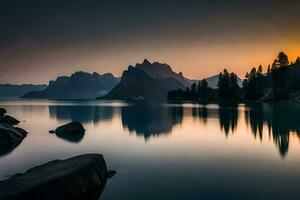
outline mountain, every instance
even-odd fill
[[[24,84],[20,85],[4,84],[0,84],[0,98],[5,99],[10,99],[19,98],[25,94],[31,91],[39,91],[44,89],[48,86],[46,85],[40,85]]]
[[[41,91],[35,91],[29,92],[21,98],[38,98],[61,99],[93,99],[99,96],[104,95],[119,83],[120,79],[115,77],[110,73],[108,73],[101,75],[97,73],[88,73],[80,71],[81,72],[76,72],[69,77],[65,76],[58,77],[55,81],[50,81],[49,86],[45,89]]]
[[[217,83],[218,85],[219,75],[218,73],[217,75],[215,75],[204,79],[208,82],[208,86],[214,89],[217,89],[218,88]],[[241,88],[242,86],[242,81],[238,76],[238,84]]]
[[[175,73],[169,65],[156,62],[152,63],[145,59],[143,63],[133,66],[129,66],[128,69],[123,72],[121,80],[119,84],[114,88],[106,95],[99,98],[104,99],[135,99],[139,98],[148,99],[166,99],[168,90],[180,89],[184,89],[192,84],[192,81],[186,78],[180,73]]]

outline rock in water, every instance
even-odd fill
[[[3,117],[6,112],[7,112],[6,109],[2,108],[0,108],[0,117]]]
[[[16,119],[15,118],[8,115],[6,115],[2,117],[1,121],[2,123],[6,123],[12,125],[16,125],[20,123],[20,121]]]
[[[103,156],[98,154],[87,154],[78,156],[65,160],[55,160],[33,168],[22,174],[18,174],[5,181],[0,182],[0,199],[11,200],[87,200],[98,200],[105,185],[107,178],[107,167]]]
[[[84,132],[81,132],[77,133],[55,133],[55,135],[59,138],[69,142],[75,143],[79,143],[84,137],[85,133]]]
[[[5,124],[0,124],[0,145],[4,145],[17,144],[21,142],[26,136],[28,133],[24,130],[20,128],[16,127],[11,126],[13,125]]]
[[[55,130],[55,133],[59,135],[62,134],[71,134],[84,133],[85,131],[84,127],[83,126],[80,122],[76,121],[72,122],[71,122],[67,124],[60,126]]]

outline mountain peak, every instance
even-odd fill
[[[145,98],[149,98],[166,99],[168,91],[176,89],[183,89],[191,86],[191,81],[184,77],[182,73],[178,74],[173,71],[170,65],[163,63],[156,62],[150,63],[146,58],[142,63],[138,63],[134,66],[130,65],[127,70],[123,72],[122,76],[121,81],[114,89],[102,98],[113,99],[135,99],[141,97]]]
[[[142,64],[148,64],[146,65],[152,64],[146,59],[145,58]]]

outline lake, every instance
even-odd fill
[[[104,200],[179,199],[273,199],[300,199],[300,104],[257,104],[253,105],[237,104],[210,104],[206,105],[187,103],[145,102],[99,101],[78,101],[16,100],[10,101],[0,100],[0,107],[6,108],[9,115],[13,116],[22,121],[19,125],[30,133],[16,149],[0,149],[0,179],[4,180],[15,174],[51,160],[68,158],[76,155],[88,153],[99,153],[103,154],[109,168],[117,171],[117,175],[108,181],[100,199]],[[73,120],[81,121],[86,129],[85,135],[74,137],[58,137],[54,134],[49,134],[48,131]]]

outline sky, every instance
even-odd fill
[[[140,62],[145,58],[151,61],[156,61],[170,64],[174,71],[181,72],[187,77],[193,79],[200,79],[214,75],[226,68],[237,73],[241,78],[252,68],[262,64],[264,68],[273,61],[280,51],[286,52],[293,61],[300,53],[300,1],[296,0],[170,0],[130,0],[124,1],[102,0],[0,0],[0,83],[46,83],[60,75],[69,75],[76,71],[82,71],[103,73],[110,72],[117,76],[121,76],[122,72],[130,65]]]

